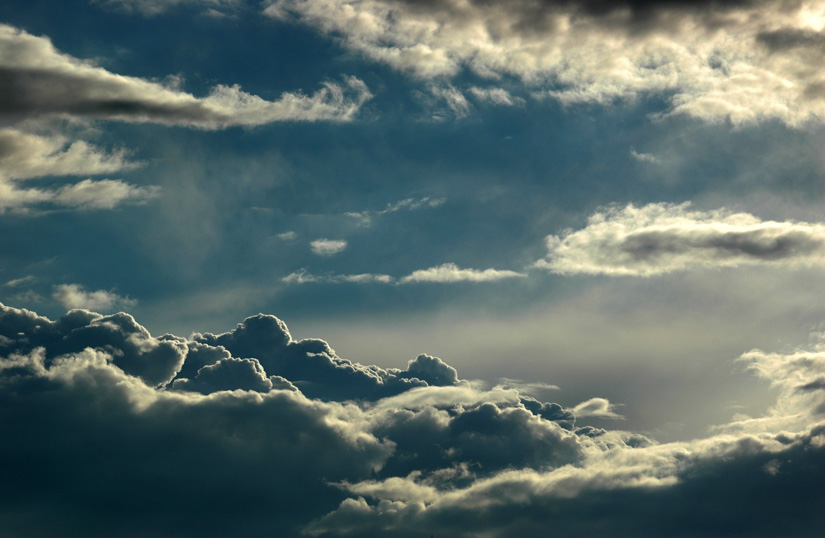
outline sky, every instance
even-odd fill
[[[825,521],[825,75],[825,2],[798,0],[7,0],[0,4],[0,430],[0,458],[9,466],[0,485],[0,534],[7,536],[609,536],[819,536]]]

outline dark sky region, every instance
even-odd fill
[[[0,432],[0,537],[422,536],[493,537],[823,536],[825,514],[825,2],[797,0],[509,0],[6,0],[0,4]]]

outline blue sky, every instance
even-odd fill
[[[464,525],[470,500],[483,507],[496,480],[524,490],[526,513],[507,519],[507,500],[477,515],[492,535],[540,534],[546,523],[538,513],[551,508],[571,514],[560,527],[573,534],[593,510],[627,516],[603,522],[630,535],[659,535],[686,515],[667,512],[667,502],[690,497],[691,480],[722,481],[725,462],[739,460],[758,494],[816,503],[810,491],[781,484],[821,450],[825,240],[824,3],[798,0],[682,1],[278,0],[101,0],[83,1],[9,0],[0,5],[0,295],[4,372],[23,370],[67,390],[66,402],[76,402],[76,377],[94,370],[99,388],[113,382],[124,402],[151,402],[159,421],[122,409],[124,423],[152,438],[188,413],[228,413],[225,405],[292,424],[302,414],[318,435],[355,450],[352,473],[331,469],[309,480],[318,503],[299,513],[267,507],[287,534],[412,533],[426,523],[437,533],[482,532]],[[428,432],[456,459],[424,460],[423,449],[407,446],[407,413],[453,429],[449,443],[434,425]],[[0,525],[24,537],[20,510],[35,514],[46,505],[77,511],[60,493],[39,505],[36,486],[17,509],[5,496]],[[766,510],[762,527],[804,535],[823,522],[802,503],[796,528]],[[649,528],[633,526],[625,504],[637,496],[664,499]],[[264,344],[287,329],[241,330],[260,312],[290,326],[283,354]],[[504,435],[523,421],[504,462],[488,458],[482,435]],[[754,533],[732,500],[728,519],[684,531],[710,535],[725,528]],[[9,406],[40,401],[11,378],[2,386]],[[66,532],[89,535],[93,511],[73,515]],[[268,438],[274,452],[304,463],[316,440],[294,453]],[[227,436],[217,431],[180,440],[181,450]],[[378,381],[339,379],[320,367],[321,356],[337,369]],[[181,511],[169,535],[186,535],[193,512]],[[114,418],[77,413],[79,431]],[[118,487],[65,478],[96,494]],[[147,530],[122,513],[123,526],[135,536]],[[587,492],[615,492],[620,482],[623,497],[594,500]],[[157,469],[162,457],[152,454],[135,465]],[[267,483],[272,491],[290,489],[286,479]],[[677,453],[689,454],[696,467],[681,466]],[[188,411],[164,410],[177,398]],[[322,433],[336,419],[350,425]],[[19,454],[26,440],[2,448]]]

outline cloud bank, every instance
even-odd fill
[[[816,1],[748,0],[733,2],[515,0],[505,4],[480,0],[429,2],[401,0],[270,0],[263,13],[276,19],[298,21],[337,38],[346,47],[374,60],[424,79],[456,78],[467,71],[489,83],[489,87],[472,86],[467,90],[480,99],[508,105],[517,103],[505,93],[509,79],[521,82],[531,96],[553,98],[565,103],[603,103],[653,94],[669,99],[669,113],[686,114],[712,121],[727,120],[739,125],[773,117],[793,126],[825,117],[821,60],[825,6]],[[452,94],[454,104],[464,99],[461,91]]]
[[[125,312],[108,316],[74,309],[56,321],[0,304],[0,457],[11,465],[0,485],[0,526],[13,535],[45,534],[197,536],[235,534],[358,536],[369,535],[544,536],[549,525],[560,534],[680,535],[761,534],[809,537],[821,529],[825,459],[825,383],[822,378],[823,352],[819,349],[782,354],[752,351],[739,358],[752,372],[779,387],[776,404],[762,417],[739,417],[704,439],[662,444],[636,433],[577,425],[577,415],[612,413],[610,401],[595,397],[571,409],[499,387],[489,390],[461,379],[456,370],[437,357],[421,354],[401,369],[383,369],[342,359],[322,339],[294,340],[282,320],[265,314],[249,317],[228,333],[154,337]]]
[[[825,225],[812,223],[763,221],[747,213],[732,213],[723,209],[709,212],[691,210],[689,205],[650,204],[639,208],[629,205],[621,209],[612,209],[597,213],[590,217],[585,228],[547,237],[548,256],[534,265],[560,274],[601,274],[613,276],[650,276],[696,268],[730,267],[763,264],[791,267],[817,266],[825,262]]]

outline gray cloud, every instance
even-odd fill
[[[738,125],[773,117],[794,126],[825,115],[825,99],[812,89],[822,87],[821,50],[809,46],[823,27],[822,6],[817,2],[786,2],[782,0],[720,2],[712,1],[569,1],[517,0],[504,4],[479,0],[464,2],[418,2],[398,0],[270,0],[264,12],[274,18],[299,21],[340,39],[343,44],[369,58],[425,79],[454,77],[466,69],[492,82],[480,95],[495,95],[497,81],[511,76],[524,82],[529,95],[554,98],[564,103],[588,102],[604,104],[645,94],[666,95],[670,100],[669,113],[686,114],[712,121],[726,119]],[[463,104],[454,110],[467,111]],[[453,97],[463,93],[454,88]]]
[[[707,212],[691,210],[688,205],[651,204],[640,208],[632,206],[597,213],[590,217],[586,228],[547,238],[548,256],[534,265],[562,274],[592,274],[648,276],[701,267],[732,267],[744,265],[770,264],[794,267],[818,265],[825,259],[825,225],[800,222],[762,221],[750,214],[729,212],[722,210]]]
[[[0,116],[15,119],[48,116],[62,116],[135,122],[148,122],[211,129],[218,129],[233,126],[254,126],[280,121],[345,121],[351,119],[361,106],[371,95],[362,81],[352,77],[345,79],[344,84],[326,83],[321,90],[310,96],[297,93],[286,93],[278,101],[268,101],[242,91],[239,86],[217,85],[207,97],[199,98],[173,88],[139,78],[117,75],[57,51],[47,38],[34,36],[8,25],[0,26]]]

